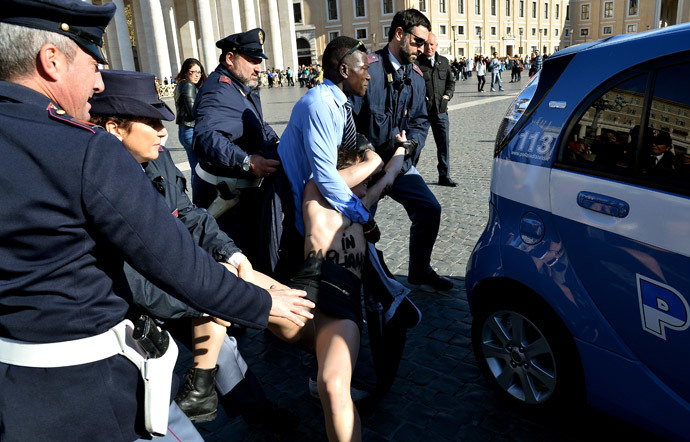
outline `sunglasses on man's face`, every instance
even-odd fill
[[[345,58],[350,55],[354,53],[357,50],[359,50],[366,53],[366,48],[364,44],[360,41],[359,40],[355,46],[354,46],[343,55],[338,61],[337,65],[340,66]]]
[[[419,37],[412,32],[410,31],[406,31],[404,32],[414,37],[410,40],[412,40],[412,44],[413,44],[418,47],[422,47],[426,44],[426,40],[420,37]]]

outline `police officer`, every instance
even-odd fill
[[[430,258],[440,225],[441,206],[414,166],[418,159],[428,133],[429,123],[426,107],[425,86],[422,72],[414,63],[427,40],[431,26],[429,20],[415,8],[397,12],[391,23],[388,46],[369,55],[369,72],[371,79],[366,94],[363,98],[353,97],[353,106],[358,132],[365,134],[385,163],[389,161],[397,145],[404,145],[407,151],[404,164],[389,193],[392,198],[404,206],[412,222],[410,233],[408,282],[428,290],[450,290],[453,286],[452,281],[438,275],[430,266]]]
[[[261,223],[262,190],[267,187],[263,181],[275,174],[280,163],[277,153],[278,134],[264,121],[258,87],[258,76],[261,71],[261,62],[268,57],[262,52],[265,34],[262,29],[257,28],[246,32],[231,35],[217,42],[216,46],[221,49],[220,64],[209,76],[199,91],[194,108],[195,116],[194,149],[199,161],[192,184],[194,204],[207,209],[215,201],[220,203],[218,185],[226,186],[220,194],[222,199],[239,201],[236,205],[218,217],[219,225],[232,237],[258,270],[268,272],[272,270],[265,262],[269,242],[266,237],[268,229]]]
[[[122,271],[124,259],[162,289],[196,308],[220,318],[259,328],[266,327],[269,314],[287,318],[301,325],[307,317],[300,291],[267,291],[238,279],[195,244],[189,232],[172,215],[138,164],[117,139],[99,128],[80,121],[89,119],[88,97],[104,89],[97,63],[106,63],[101,51],[103,33],[116,8],[111,4],[100,6],[69,0],[4,0],[0,15],[0,181],[4,194],[0,216],[0,365],[0,439],[4,441],[47,440],[132,440],[162,433],[149,425],[150,413],[160,417],[161,408],[147,407],[143,389],[159,383],[146,368],[155,367],[154,361],[143,361],[131,339],[133,328],[125,318],[132,297]],[[176,430],[189,440],[200,440],[192,425],[174,405],[170,407],[170,418],[162,427]],[[171,369],[168,378],[165,405],[169,403]]]
[[[453,98],[455,82],[448,59],[437,53],[438,42],[436,36],[430,32],[424,48],[424,54],[416,60],[423,74],[426,86],[426,101],[430,124],[436,144],[439,176],[438,185],[456,188],[457,184],[450,178],[449,171],[449,119],[447,110],[449,101]]]

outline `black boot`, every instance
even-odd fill
[[[218,397],[215,388],[215,376],[219,366],[212,369],[204,369],[192,368],[188,370],[186,380],[182,390],[175,399],[175,401],[182,411],[193,421],[198,423],[212,421],[217,417]]]

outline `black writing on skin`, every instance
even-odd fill
[[[348,253],[344,251],[342,253],[333,249],[329,249],[324,253],[322,249],[308,251],[307,258],[311,258],[322,259],[336,264],[349,269],[355,269],[361,271],[363,267],[363,262],[365,256],[363,252],[353,253]]]

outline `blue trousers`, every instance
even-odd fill
[[[189,164],[191,169],[192,180],[195,175],[195,168],[198,161],[196,156],[193,151],[193,138],[194,128],[180,125],[178,127],[178,136],[180,143],[184,148],[186,152]]]
[[[501,80],[500,71],[496,70],[492,72],[492,74],[491,89],[494,90],[494,86],[495,82],[497,82],[499,87],[499,89],[503,89]]]
[[[438,162],[437,167],[439,175],[439,178],[450,178],[449,173],[449,120],[448,113],[444,112],[436,115],[429,115],[429,120],[435,142],[437,149],[437,158]]]
[[[439,230],[441,213],[441,206],[417,170],[413,167],[405,174],[397,177],[389,193],[393,199],[403,205],[412,223],[410,230],[408,278],[420,278],[432,272],[430,261],[433,248]],[[371,213],[375,213],[376,206],[372,206]]]

